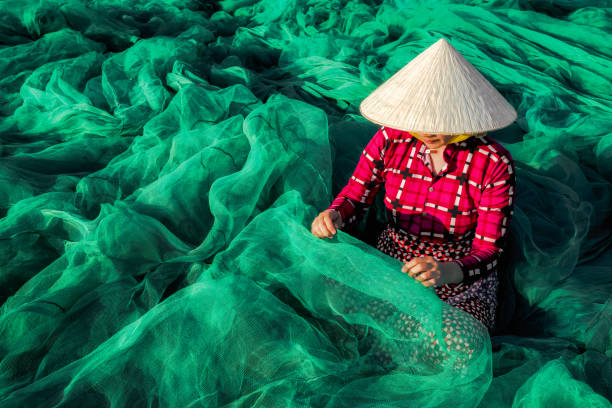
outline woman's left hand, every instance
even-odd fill
[[[428,255],[423,257],[416,257],[405,263],[402,268],[401,271],[418,280],[426,287],[436,286],[440,286],[451,283],[458,283],[462,281],[463,277],[461,269],[457,263],[451,262],[440,262]]]

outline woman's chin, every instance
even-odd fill
[[[435,140],[437,141],[432,141],[430,142],[426,141],[424,142],[427,148],[430,149],[435,149],[440,148],[444,145],[443,141],[439,140]]]

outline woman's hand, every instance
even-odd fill
[[[320,238],[331,238],[337,233],[337,228],[341,228],[344,224],[341,217],[340,213],[336,210],[332,209],[328,209],[320,213],[314,220],[311,226],[311,232],[316,236]]]
[[[405,263],[402,268],[401,271],[418,280],[426,287],[436,286],[440,286],[451,283],[460,283],[463,279],[463,275],[461,269],[457,263],[453,262],[439,262],[429,255],[422,257],[416,257]]]

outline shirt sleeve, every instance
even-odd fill
[[[454,261],[461,267],[463,274],[463,282],[469,284],[489,275],[496,267],[504,246],[513,212],[515,191],[516,190],[515,171],[511,157],[502,155],[493,166],[486,179],[478,207],[478,216],[471,252],[464,257]]]
[[[386,130],[383,126],[376,133],[364,149],[361,155],[355,170],[348,183],[332,202],[328,209],[336,209],[341,215],[343,222],[342,229],[348,229],[355,226],[362,218],[366,211],[371,205],[384,180],[383,175],[385,153],[387,149],[389,138]]]

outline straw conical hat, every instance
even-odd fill
[[[474,67],[445,39],[440,39],[416,57],[370,94],[360,105],[360,111],[365,118],[375,123],[400,130],[433,134],[447,134],[478,133],[503,128],[512,123],[517,117],[516,111],[479,71]]]

